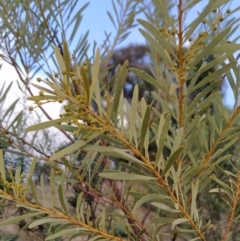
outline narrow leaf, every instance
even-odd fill
[[[100,173],[99,176],[109,179],[116,180],[155,180],[158,178],[153,177],[140,175],[134,174],[129,175],[128,173],[122,172],[120,173],[115,172],[111,173]]]
[[[179,211],[175,209],[173,209],[162,203],[154,202],[151,203],[151,204],[156,207],[163,210],[174,213],[178,213]]]
[[[136,202],[133,208],[132,212],[136,211],[137,209],[145,203],[151,201],[158,201],[162,199],[169,199],[169,197],[167,196],[162,195],[158,194],[147,194],[149,195],[144,195],[141,199]]]
[[[188,219],[184,218],[179,218],[175,220],[174,221],[172,224],[172,228],[173,230],[175,226],[181,223],[188,222]]]
[[[99,153],[106,154],[104,155],[116,157],[129,161],[133,163],[142,164],[140,165],[145,165],[143,162],[132,155],[127,153],[130,150],[126,149],[120,149],[112,147],[101,146],[91,145],[87,145],[82,148],[82,149],[88,151],[95,151]]]
[[[44,122],[30,126],[26,128],[27,133],[29,131],[36,131],[48,128],[54,126],[55,126],[60,123],[64,122],[68,122],[72,117],[62,117],[64,118],[60,118],[53,120]]]
[[[45,192],[45,187],[43,174],[41,174],[40,178],[40,182],[41,190],[43,201],[45,207],[48,207],[48,203],[45,195],[46,191]]]
[[[56,46],[55,45],[54,50],[55,54],[60,68],[62,72],[65,72],[66,71],[66,67],[64,62],[63,57],[60,52],[58,47]]]
[[[53,168],[51,168],[50,181],[50,187],[51,197],[52,207],[55,207],[56,206],[55,197],[56,196],[55,189],[56,186],[55,173]]]
[[[66,214],[68,213],[67,210],[65,202],[65,186],[66,184],[65,175],[64,173],[61,175],[60,184],[58,188],[58,197],[60,202],[63,209]]]
[[[128,61],[125,61],[122,67],[119,66],[118,68],[120,68],[119,73],[116,73],[120,75],[116,77],[114,88],[114,98],[111,106],[110,115],[112,118],[114,123],[116,123],[118,111],[119,100],[126,80],[128,64]]]
[[[183,146],[180,146],[169,158],[167,161],[166,165],[163,171],[162,175],[165,175],[168,170],[170,169],[173,164],[177,159],[183,148]]]
[[[4,163],[3,155],[3,151],[4,150],[0,149],[0,169],[1,177],[3,181],[6,181],[5,164]]]
[[[156,165],[158,163],[166,140],[168,133],[170,121],[171,116],[169,115],[167,115],[166,120],[163,115],[162,115],[160,119],[159,130],[158,128],[157,145],[157,152],[155,161]]]
[[[57,238],[65,235],[74,233],[80,231],[88,231],[87,229],[83,228],[73,228],[69,229],[66,229],[53,234],[49,236],[45,239],[46,241],[55,239]]]
[[[88,137],[86,141],[84,140],[77,141],[69,146],[58,152],[52,156],[50,157],[49,161],[53,161],[63,157],[74,152],[79,149],[80,149],[86,145],[91,141],[97,137],[102,133],[99,132],[94,132],[93,134]]]
[[[164,90],[165,90],[163,84],[162,86],[159,80],[159,82],[155,79],[149,75],[145,72],[141,70],[139,70],[135,68],[130,67],[129,70],[139,77],[147,82],[156,88],[158,88]]]
[[[151,106],[147,106],[147,109],[146,109],[144,117],[142,123],[140,138],[140,150],[142,153],[143,149],[145,140],[148,128],[149,128],[150,114],[151,114],[150,110],[151,112]]]
[[[197,210],[197,199],[196,201],[197,197],[199,184],[199,178],[197,181],[192,183],[192,194],[191,209],[191,216],[196,222],[196,218],[198,217],[194,216],[194,215]]]
[[[83,196],[83,192],[81,192],[78,197],[77,199],[76,210],[77,215],[77,219],[80,220],[81,214],[80,216],[81,209],[80,209],[82,201]]]
[[[102,108],[101,104],[102,102],[101,93],[99,85],[99,73],[101,61],[100,56],[100,50],[98,47],[95,56],[95,58],[93,66],[91,68],[91,73],[92,81],[90,95],[90,101],[92,98],[94,92],[94,94],[96,99],[96,103],[98,106],[98,110],[101,117],[102,115]]]
[[[0,226],[4,226],[13,224],[18,223],[20,222],[18,221],[22,221],[21,220],[33,217],[37,217],[37,216],[42,214],[42,212],[36,212],[32,213],[29,213],[24,215],[11,218],[8,218],[7,220],[0,222]]]
[[[34,221],[28,226],[30,229],[43,224],[48,223],[54,223],[52,222],[58,223],[67,222],[66,220],[62,220],[58,218],[41,218],[41,219]]]

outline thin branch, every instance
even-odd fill
[[[219,134],[218,139],[214,142],[212,146],[208,152],[205,159],[204,159],[202,163],[206,165],[209,161],[217,147],[220,143],[225,133],[231,126],[236,117],[239,115],[240,111],[240,106],[238,106],[226,124],[224,128]],[[191,202],[192,198],[192,194],[191,193],[186,203],[186,206],[189,206]],[[204,170],[204,168],[201,168],[201,169],[195,177],[195,180],[197,180],[200,175]]]
[[[110,240],[121,241],[123,240],[119,237],[114,236],[107,233],[99,230],[85,223],[81,220],[76,219],[76,218],[71,215],[66,214],[62,212],[57,211],[57,209],[53,209],[53,210],[47,207],[40,206],[40,205],[29,202],[23,197],[13,196],[2,190],[1,191],[1,195],[5,196],[7,198],[25,206],[29,208],[30,208],[41,211],[51,216],[59,218],[59,220],[65,220],[68,222],[84,228],[96,235],[99,235],[106,238]]]
[[[240,172],[238,172],[237,185],[236,183],[235,195],[233,199],[233,203],[232,205],[231,212],[228,223],[227,222],[227,227],[223,236],[222,235],[222,240],[220,241],[224,241],[227,240],[227,236],[231,228],[232,224],[233,223],[235,214],[239,200],[240,188]]]
[[[151,211],[153,206],[150,204],[148,208],[145,213],[145,214],[142,219],[141,224],[141,225],[145,225],[144,224],[148,216]]]
[[[179,41],[178,48],[178,63],[179,67],[178,74],[179,90],[179,112],[178,125],[178,129],[180,129],[183,125],[184,112],[183,108],[184,96],[184,85],[185,81],[184,76],[184,65],[183,46],[183,21],[183,11],[182,6],[183,8],[183,4],[182,0],[179,0],[178,7],[178,28],[179,26],[178,33],[178,43]]]
[[[171,241],[176,241],[177,237],[177,233],[174,233],[172,238]]]

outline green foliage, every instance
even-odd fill
[[[88,4],[81,7],[72,18],[72,12],[77,5],[77,1],[32,1],[28,3],[15,1],[0,1],[1,28],[3,41],[1,58],[12,65],[17,72],[20,81],[19,88],[27,90],[28,96],[27,100],[32,103],[28,111],[41,110],[48,120],[31,124],[22,135],[26,117],[24,111],[12,118],[18,101],[14,101],[4,112],[0,125],[1,142],[6,150],[18,150],[18,154],[31,158],[31,164],[25,176],[20,166],[14,170],[4,164],[3,151],[0,151],[0,196],[6,208],[11,204],[26,211],[15,216],[5,218],[0,222],[0,226],[26,222],[25,228],[30,230],[45,225],[45,240],[64,239],[73,240],[77,237],[82,237],[88,240],[165,240],[169,239],[202,240],[236,240],[237,224],[239,220],[239,208],[240,178],[238,140],[240,134],[238,97],[239,85],[239,67],[233,55],[239,49],[239,45],[233,41],[228,43],[237,23],[230,20],[223,26],[222,22],[231,17],[231,11],[222,12],[228,1],[209,1],[202,12],[187,27],[184,21],[184,14],[199,2],[197,1],[178,2],[178,17],[170,15],[170,10],[175,6],[169,1],[152,1],[151,7],[147,8],[145,1],[112,1],[113,13],[107,13],[116,30],[116,37],[112,43],[108,44],[109,34],[100,48],[93,45],[93,56],[89,56],[88,31],[74,47],[74,40],[82,18],[82,13]],[[139,19],[140,31],[148,43],[152,62],[150,74],[141,69],[130,67],[127,59],[116,67],[116,71],[111,73],[109,64],[115,47],[129,35],[130,29],[134,27],[136,15],[140,12],[146,15],[146,20]],[[139,86],[135,85],[131,101],[124,98],[123,88],[129,71],[152,86],[150,103],[143,97],[139,100]],[[235,97],[235,108],[228,111],[224,105],[219,87],[224,74],[227,78]],[[52,126],[65,136],[68,144],[59,143],[58,150],[50,140],[52,137],[44,130]],[[43,107],[50,102],[63,107],[58,119],[52,119]],[[34,177],[37,172],[39,161],[44,161],[48,166],[48,171],[38,174],[38,183]],[[7,88],[3,86],[0,93],[1,108],[11,87],[11,83]],[[45,79],[36,76],[40,69],[44,71]],[[39,90],[38,94],[33,94],[30,84]],[[31,141],[27,141],[29,133],[35,133]],[[43,141],[39,143],[35,140],[44,136]],[[53,69],[49,67],[52,62],[56,65]],[[204,30],[197,33],[197,29],[201,29],[204,24]],[[190,40],[190,47],[185,46]]]

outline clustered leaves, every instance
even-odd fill
[[[211,240],[218,235],[223,240],[230,240],[234,238],[232,231],[239,218],[239,210],[240,176],[238,147],[240,131],[239,124],[240,107],[238,106],[239,68],[234,56],[240,45],[234,42],[228,43],[235,23],[231,21],[225,26],[220,25],[235,11],[226,10],[226,16],[222,14],[222,9],[228,1],[209,1],[202,12],[185,28],[184,14],[199,1],[186,2],[178,1],[178,15],[176,21],[169,13],[168,5],[158,1],[153,1],[154,13],[150,7],[143,11],[147,20],[137,20],[141,26],[140,31],[148,43],[152,60],[151,75],[140,69],[129,67],[129,60],[118,66],[114,75],[108,76],[109,62],[113,49],[105,44],[102,48],[95,49],[93,58],[87,58],[79,62],[65,37],[62,46],[54,46],[56,71],[45,72],[47,79],[33,78],[40,84],[30,83],[39,90],[38,95],[33,95],[28,85],[30,95],[27,99],[33,102],[30,111],[40,108],[44,112],[44,105],[53,102],[57,105],[63,105],[63,111],[58,118],[35,124],[26,128],[27,132],[44,130],[54,126],[70,140],[70,144],[48,155],[35,148],[45,159],[34,156],[26,180],[19,167],[14,176],[9,169],[11,182],[7,182],[2,150],[0,154],[1,189],[0,197],[28,210],[27,214],[2,221],[0,225],[6,225],[34,217],[26,226],[30,229],[45,223],[60,225],[45,240],[50,240],[62,237],[72,240],[80,235],[90,240],[123,240],[124,236],[129,240],[159,240],[183,238],[189,240]],[[117,29],[117,36],[124,39],[132,27],[137,9],[133,14],[130,10],[147,5],[140,1],[129,1],[124,5],[118,0],[122,13],[122,22],[117,12],[116,4],[112,1],[117,22],[108,11],[109,19]],[[154,87],[151,96],[153,101],[149,104],[143,96],[139,101],[139,86],[135,85],[131,102],[124,98],[123,89],[129,71]],[[212,213],[202,200],[203,195],[210,196],[218,193],[223,207],[224,224],[219,231],[220,223],[215,217],[208,218],[207,214]],[[235,97],[235,107],[228,111],[224,106],[219,86],[222,82],[225,74]],[[44,174],[40,176],[39,193],[32,179],[38,158],[49,164],[48,185],[44,180]],[[70,211],[66,192],[70,184],[74,188],[76,196],[74,210]],[[108,77],[114,85],[110,90],[107,84]],[[196,29],[203,26],[204,30],[196,34]],[[6,137],[8,133],[1,130],[2,136]],[[81,43],[85,48],[86,39]],[[115,48],[116,40],[111,44]],[[230,152],[234,146],[236,151]],[[42,12],[41,4],[38,9]],[[76,24],[80,21],[77,17]],[[185,46],[188,41],[190,46]]]

